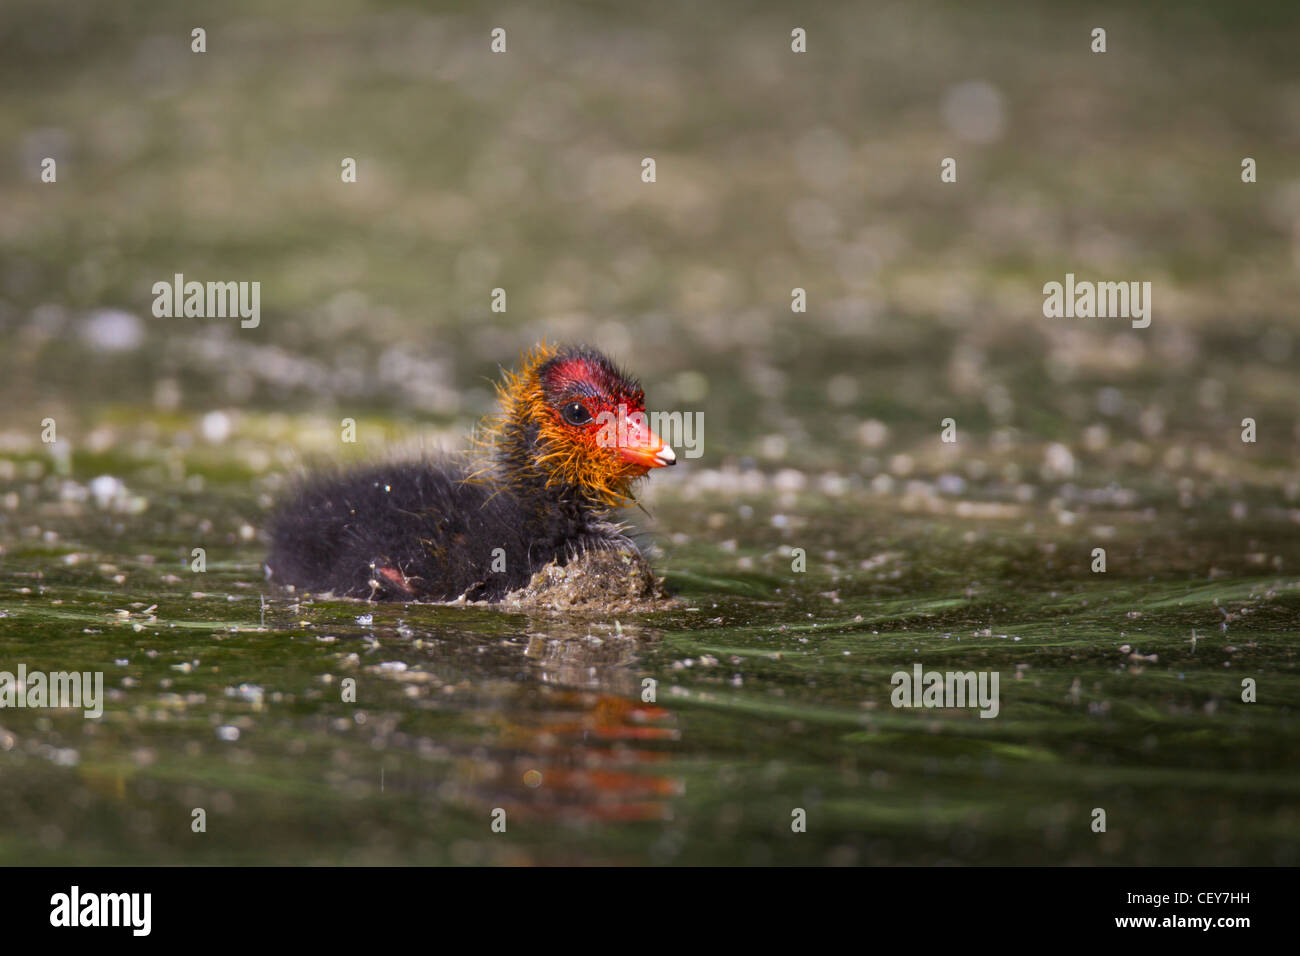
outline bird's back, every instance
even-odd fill
[[[336,595],[383,600],[453,600],[463,595],[470,600],[495,600],[528,583],[532,573],[554,559],[564,560],[603,537],[614,538],[607,527],[589,527],[581,518],[553,505],[542,510],[491,478],[471,477],[468,468],[457,462],[425,460],[372,466],[307,481],[287,498],[271,522],[271,549],[267,564],[273,582]]]

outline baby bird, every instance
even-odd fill
[[[524,355],[517,373],[505,373],[498,387],[499,415],[489,419],[470,452],[453,458],[373,465],[346,473],[313,478],[300,485],[282,505],[270,523],[271,550],[266,563],[270,580],[302,589],[373,600],[499,600],[528,583],[535,572],[554,561],[561,565],[590,550],[636,548],[611,512],[631,502],[634,484],[652,469],[675,464],[675,452],[647,427],[643,389],[600,352],[582,346],[558,348],[543,345]]]

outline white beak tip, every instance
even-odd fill
[[[674,465],[677,459],[675,454],[671,447],[666,445],[657,452],[656,456],[662,465],[667,466]]]

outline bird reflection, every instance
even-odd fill
[[[497,796],[508,813],[518,817],[579,818],[628,821],[669,819],[670,798],[682,792],[682,782],[660,769],[672,757],[668,745],[680,738],[672,713],[643,697],[650,695],[634,665],[643,634],[570,637],[532,634],[523,653],[533,664],[537,682],[519,687],[528,704],[520,708],[507,708],[497,715],[498,743],[502,749],[503,771]]]
[[[451,763],[451,779],[441,775],[437,787],[440,798],[479,809],[504,809],[509,821],[653,821],[670,819],[672,799],[684,791],[683,781],[666,770],[679,734],[674,714],[654,702],[654,687],[637,665],[655,634],[635,626],[597,635],[570,622],[537,621],[520,638],[492,643],[442,642],[428,668],[444,687],[457,687],[456,694],[433,694],[431,702],[443,714],[449,706],[467,720],[467,730],[433,740]],[[402,788],[402,783],[390,776],[386,786]]]

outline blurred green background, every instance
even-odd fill
[[[83,3],[12,0],[0,21],[0,663],[105,669],[118,697],[102,724],[24,711],[0,712],[0,860],[87,862],[1296,862],[1300,478],[1297,358],[1300,354],[1300,83],[1293,66],[1300,11],[1293,3],[1015,4],[406,4],[377,2]],[[651,407],[704,413],[704,454],[646,485],[646,539],[684,608],[631,624],[540,619],[461,609],[401,609],[290,602],[261,582],[261,519],[288,476],[307,461],[457,444],[491,404],[496,371],[541,338],[602,346],[642,377]],[[890,672],[946,660],[1003,672],[1003,716],[891,711]],[[1065,276],[1153,283],[1154,322],[1043,318],[1042,287]],[[152,284],[179,272],[199,281],[260,281],[262,321],[152,317]],[[363,723],[321,688],[350,667],[371,679],[372,719]],[[486,833],[486,808],[504,804],[536,822],[500,840]],[[667,716],[634,709],[642,677],[661,679]],[[194,839],[187,814],[202,801],[227,821]],[[790,806],[814,807],[809,834],[789,834]],[[1108,835],[1087,830],[1092,806],[1116,807]],[[1244,674],[1260,677],[1260,703],[1237,703]],[[211,570],[196,585],[188,555],[202,544]],[[358,446],[338,444],[340,418],[360,421]],[[1088,570],[1096,546],[1109,549],[1106,576]],[[808,573],[791,573],[791,548],[808,550]],[[490,53],[492,28],[506,28],[508,53]],[[958,182],[939,182],[942,158],[957,159]],[[1092,28],[1106,28],[1108,52],[1090,53]],[[807,289],[808,312],[790,312],[792,288]],[[807,30],[808,53],[790,52],[793,27]],[[57,159],[58,183],[39,181],[45,156]],[[959,442],[939,442],[940,420],[952,417]],[[340,181],[342,158],[357,159],[358,182]],[[490,311],[492,288],[507,289],[508,312]],[[189,51],[193,27],[206,29],[207,53]],[[641,182],[642,157],[657,160],[657,183]],[[44,418],[56,419],[59,442],[41,444]],[[1258,161],[1258,183],[1239,178],[1245,156]],[[1258,442],[1239,440],[1244,417],[1257,420]]]

